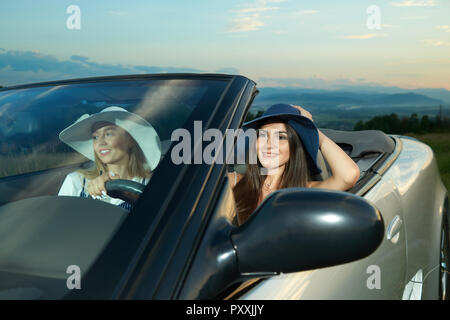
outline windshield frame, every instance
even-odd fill
[[[154,80],[158,79],[169,80],[175,80],[180,79],[185,80],[190,79],[209,80],[207,79],[217,80],[231,81],[234,76],[226,74],[212,74],[204,73],[206,74],[184,73],[169,73],[163,74],[134,74],[128,75],[106,76],[97,77],[79,78],[71,79],[40,82],[34,83],[13,85],[13,86],[0,87],[0,92],[15,89],[23,89],[47,86],[65,85],[70,84],[85,83],[96,82],[94,83],[102,82],[124,80]]]

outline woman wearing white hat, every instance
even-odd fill
[[[132,180],[146,185],[153,171],[159,163],[161,155],[161,145],[160,140],[154,128],[143,118],[120,107],[113,106],[104,109],[98,113],[90,115],[85,113],[73,124],[63,130],[59,135],[59,139],[89,159],[95,162],[94,166],[88,169],[78,170],[67,175],[60,189],[58,195],[86,197],[90,196],[95,199],[100,199],[129,210],[131,208],[131,204],[122,200],[109,197],[106,193],[105,182],[112,179],[123,179]]]

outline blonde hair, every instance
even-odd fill
[[[153,173],[149,170],[145,170],[145,164],[147,164],[145,156],[141,148],[130,134],[126,130],[125,132],[128,136],[132,142],[130,147],[128,150],[129,159],[128,166],[128,174],[133,177],[137,176],[145,178],[150,178]],[[76,171],[83,175],[83,176],[89,180],[95,179],[103,173],[107,173],[107,166],[101,160],[94,151],[95,162],[89,168],[85,169],[80,169]]]

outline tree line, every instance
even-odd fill
[[[418,133],[441,132],[450,132],[450,120],[447,116],[443,117],[439,114],[434,117],[430,117],[427,115],[423,115],[420,119],[416,113],[411,114],[409,117],[405,116],[400,118],[396,113],[391,113],[393,114],[376,116],[365,122],[361,120],[356,123],[354,127],[354,131],[365,130],[380,130],[386,133],[393,134]]]
[[[359,120],[354,126],[353,130],[357,131],[364,130],[380,130],[386,133],[394,134],[417,133],[442,132],[450,132],[450,118],[449,118],[440,114],[434,116],[423,115],[421,118],[415,112],[409,116],[404,116],[400,117],[395,113],[388,115],[382,115],[376,116],[367,121]],[[253,113],[249,112],[246,117],[245,121],[250,121],[262,115],[264,111],[260,111]]]

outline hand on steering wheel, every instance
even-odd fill
[[[131,180],[120,179],[120,176],[109,171],[108,174],[103,173],[98,177],[92,180],[88,184],[88,191],[92,198],[96,199],[100,199],[104,196],[108,195],[114,198],[118,198],[131,203],[135,202],[146,186],[142,184]]]
[[[101,199],[103,194],[103,196],[107,196],[107,191],[105,187],[105,183],[108,181],[113,180],[120,179],[120,176],[111,172],[106,173],[101,171],[101,175],[96,178],[89,181],[87,187],[89,195],[90,194],[93,199]]]
[[[114,198],[118,198],[130,203],[134,203],[137,199],[143,192],[145,185],[135,181],[122,179],[117,179],[115,180],[110,180],[105,183],[105,187],[107,191],[107,194]]]

